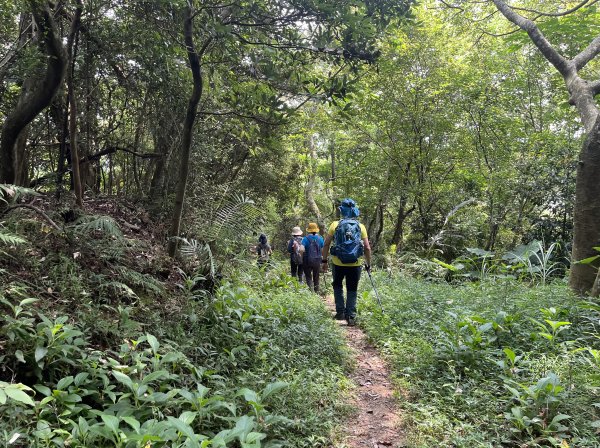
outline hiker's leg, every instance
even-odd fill
[[[313,279],[314,291],[315,293],[319,293],[320,280],[320,273],[321,263],[319,262],[320,263],[315,263],[312,267]]]
[[[333,281],[332,283],[333,287],[335,304],[336,308],[336,314],[345,314],[345,303],[343,289],[343,283],[344,274],[343,267],[335,265],[330,266],[332,269]]]
[[[290,257],[290,269],[291,275],[292,277],[296,277],[298,273],[298,267],[299,267]]]
[[[304,271],[307,285],[312,292],[313,288],[312,271],[312,270],[310,265],[307,263],[303,263]]]
[[[357,290],[361,272],[361,266],[354,267],[347,267],[346,283],[347,293],[347,297],[346,316],[350,318],[356,318],[356,312]]]
[[[304,269],[302,264],[299,264],[298,267],[298,280],[301,284],[303,282],[304,274]]]

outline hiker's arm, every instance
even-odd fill
[[[372,253],[370,245],[368,238],[364,238],[362,241],[364,246],[364,249],[365,263],[370,266],[371,264],[371,255]]]
[[[327,260],[331,243],[333,238],[331,237],[333,236],[328,234],[325,239],[324,244],[322,251],[322,256],[323,260]]]

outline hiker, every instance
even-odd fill
[[[270,255],[272,254],[271,246],[267,242],[267,236],[264,234],[260,234],[258,241],[259,244],[255,247],[256,255],[257,253],[257,263],[260,268],[264,267],[268,263]]]
[[[318,224],[310,222],[306,230],[308,235],[302,239],[303,255],[303,265],[306,282],[311,291],[318,293],[320,284],[320,275],[322,256],[322,250],[324,246],[324,240],[322,236],[318,235],[319,229]]]
[[[335,221],[329,226],[322,253],[322,262],[325,273],[328,267],[327,257],[331,246],[332,261],[333,285],[336,312],[334,319],[339,320],[346,320],[350,327],[356,324],[356,306],[358,285],[361,273],[361,258],[364,253],[365,263],[365,269],[370,273],[371,255],[371,250],[365,225],[358,223],[359,210],[354,200],[348,198],[343,200],[339,209],[341,217],[341,221]],[[346,282],[347,300],[344,299],[343,281],[345,277]]]
[[[302,283],[303,277],[303,268],[302,264],[303,260],[303,256],[301,252],[301,247],[303,238],[302,237],[303,232],[299,226],[294,226],[291,234],[292,238],[289,240],[287,250],[290,255],[290,259],[291,277],[297,277],[298,282]]]

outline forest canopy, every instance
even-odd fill
[[[566,86],[526,28],[513,15],[527,21],[567,58],[586,57],[578,69],[593,84],[597,47],[594,38],[596,2],[528,3],[427,1],[410,8],[410,2],[202,2],[57,2],[5,0],[2,15],[1,116],[2,120],[2,182],[54,191],[59,198],[65,190],[74,190],[81,204],[83,192],[123,195],[145,201],[173,222],[169,235],[197,234],[199,224],[214,213],[210,206],[237,193],[292,221],[308,214],[319,220],[335,211],[335,201],[352,194],[359,199],[377,251],[429,251],[450,262],[468,247],[507,250],[530,241],[560,242],[564,254],[571,252],[577,155],[590,128],[573,107],[573,83]],[[593,234],[585,242],[585,258],[593,255]]]

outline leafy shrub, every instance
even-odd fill
[[[306,292],[299,294],[299,300],[290,300],[288,288],[280,288],[278,279],[265,293],[256,293],[246,285],[224,283],[215,296],[200,296],[203,300],[186,302],[176,315],[145,316],[147,324],[161,322],[155,328],[160,338],[148,333],[141,336],[132,336],[141,326],[131,318],[138,305],[107,307],[105,312],[118,317],[114,333],[121,332],[121,344],[113,345],[116,340],[105,339],[100,347],[86,327],[64,316],[52,317],[32,310],[37,299],[28,298],[28,288],[6,290],[0,305],[7,316],[0,328],[0,346],[5,348],[0,361],[9,373],[0,384],[0,442],[36,446],[66,445],[77,446],[215,446],[273,447],[285,445],[303,447],[325,445],[330,432],[345,408],[340,405],[340,394],[349,389],[342,373],[347,357],[337,329],[318,298]],[[87,319],[84,306],[80,305],[79,315]],[[275,270],[272,279],[286,278]]]
[[[598,402],[598,371],[593,354],[598,344],[597,311],[593,304],[579,304],[564,285],[559,283],[531,288],[510,279],[454,285],[376,274],[375,279],[386,312],[383,316],[372,293],[366,288],[359,304],[361,324],[386,353],[400,384],[409,390],[408,401],[402,403],[408,414],[406,420],[411,430],[410,446],[429,447],[476,446],[560,446],[563,442],[576,447],[597,447],[596,428],[600,415],[594,404]]]

